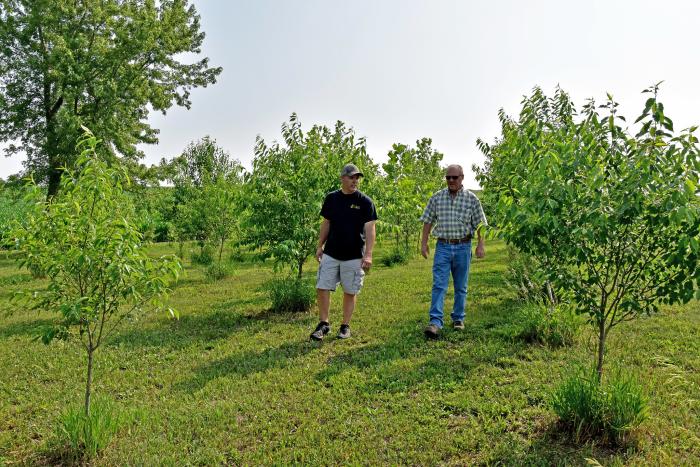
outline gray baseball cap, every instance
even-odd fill
[[[344,176],[350,176],[348,177],[355,175],[364,176],[362,172],[360,171],[356,165],[352,164],[346,164],[341,171],[341,177]]]

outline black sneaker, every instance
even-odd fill
[[[350,326],[347,324],[342,324],[340,327],[337,337],[339,339],[346,339],[350,337],[351,337]]]
[[[424,333],[426,338],[431,339],[436,339],[439,337],[440,329],[434,324],[430,324],[425,328]]]
[[[453,324],[453,329],[458,330],[464,330],[465,328],[463,321],[454,321]]]
[[[311,333],[310,338],[316,341],[321,341],[324,337],[324,336],[330,332],[330,328],[329,324],[323,322],[319,322],[313,333]]]

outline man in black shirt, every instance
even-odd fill
[[[330,193],[326,196],[320,214],[324,218],[321,225],[316,255],[319,265],[316,287],[320,321],[310,338],[319,341],[330,332],[329,318],[330,302],[330,291],[334,291],[338,283],[342,284],[344,293],[343,304],[343,321],[337,337],[342,339],[350,337],[350,322],[356,301],[356,296],[361,289],[365,272],[372,266],[372,252],[375,240],[375,222],[377,218],[376,210],[372,200],[357,189],[359,178],[364,176],[354,164],[346,164],[341,172],[341,189]]]

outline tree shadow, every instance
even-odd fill
[[[317,349],[319,346],[309,341],[288,342],[278,347],[273,347],[260,351],[252,351],[236,353],[219,360],[202,365],[195,370],[196,375],[192,378],[175,384],[173,389],[193,393],[203,388],[212,380],[231,375],[246,377],[252,374],[264,372],[271,369],[284,368],[288,366],[295,360]]]
[[[636,440],[618,446],[602,443],[595,439],[578,442],[573,439],[572,435],[562,430],[558,423],[551,421],[537,432],[527,434],[528,448],[524,450],[510,450],[504,451],[490,461],[496,464],[508,465],[597,465],[587,460],[595,461],[600,465],[626,463],[641,450]]]
[[[497,329],[505,309],[510,309],[510,301],[485,306],[479,316],[467,315],[464,330],[454,331],[446,324],[438,340],[426,340],[423,334],[424,321],[407,321],[393,328],[387,340],[380,343],[353,349],[329,359],[326,367],[316,375],[316,379],[327,385],[332,385],[335,378],[347,371],[360,371],[366,375],[364,386],[366,390],[377,391],[402,392],[422,384],[440,387],[462,382],[481,366],[498,364],[502,359],[517,356],[524,347],[523,343],[503,338]],[[444,356],[453,349],[460,349],[460,358],[449,360]],[[395,363],[409,360],[416,356],[420,362],[412,367]]]
[[[263,299],[255,298],[230,300],[213,305],[213,311],[183,314],[179,319],[161,318],[147,326],[135,327],[114,336],[109,342],[109,346],[142,347],[169,347],[178,349],[187,347],[198,342],[212,343],[218,340],[225,339],[236,333],[244,331],[248,334],[254,334],[269,327],[270,323],[281,322],[285,323],[310,320],[309,314],[276,314],[266,309],[254,308],[252,314],[249,307],[260,303]],[[247,311],[241,311],[242,307]]]
[[[0,338],[7,338],[15,336],[24,336],[39,337],[42,333],[42,329],[55,323],[55,320],[49,319],[38,319],[31,321],[23,321],[12,323],[3,327],[0,327]]]
[[[169,347],[178,349],[187,347],[197,342],[208,342],[223,339],[243,328],[250,326],[251,322],[250,317],[244,314],[221,311],[210,313],[190,314],[182,316],[178,319],[170,319],[164,318],[148,325],[134,328],[118,334],[109,340],[108,346],[141,347]]]
[[[183,348],[200,341],[208,342],[223,339],[241,329],[249,326],[255,322],[255,318],[247,314],[236,310],[241,306],[241,300],[230,300],[213,305],[211,311],[184,314],[177,319],[165,318],[158,319],[147,326],[142,326],[119,333],[111,339],[109,345],[116,346],[172,347],[177,348]]]

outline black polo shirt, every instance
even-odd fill
[[[330,221],[330,228],[328,237],[324,247],[324,253],[338,260],[343,261],[362,258],[364,254],[364,246],[365,242],[364,229],[365,223],[377,220],[377,216],[375,206],[370,198],[358,190],[351,194],[344,194],[340,189],[328,194],[325,199],[320,214]]]

